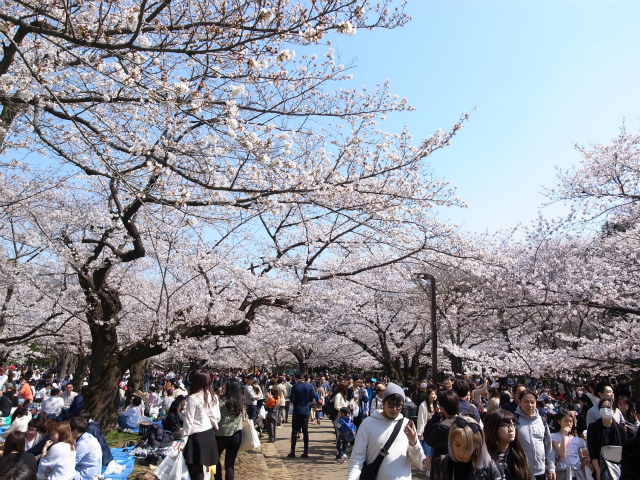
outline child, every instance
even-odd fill
[[[279,394],[278,389],[274,387],[271,390],[271,394],[266,402],[266,408],[267,412],[266,419],[266,427],[269,439],[267,443],[274,443],[276,439],[276,431],[277,421],[279,413]]]
[[[337,424],[338,433],[338,437],[336,446],[337,450],[337,455],[336,457],[339,464],[343,463],[347,458],[347,447],[348,443],[354,441],[356,436],[356,426],[351,421],[349,407],[341,407],[339,413],[339,420]]]

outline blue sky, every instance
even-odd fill
[[[415,18],[404,29],[360,31],[353,37],[338,37],[334,47],[342,62],[355,61],[354,82],[371,86],[390,77],[393,92],[407,97],[419,111],[393,118],[386,127],[395,130],[397,125],[408,124],[416,138],[426,137],[438,128],[448,129],[463,112],[478,107],[471,120],[450,147],[438,153],[432,160],[436,173],[459,187],[459,195],[471,208],[444,211],[443,216],[471,231],[494,231],[532,221],[543,201],[542,186],[552,186],[555,178],[555,164],[565,169],[578,162],[580,158],[572,143],[607,142],[616,135],[625,119],[628,131],[638,130],[640,110],[640,36],[637,22],[640,17],[640,2],[618,0],[580,1],[574,0],[532,1],[410,0],[407,11]],[[562,213],[559,207],[542,210],[549,217]]]

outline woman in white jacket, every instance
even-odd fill
[[[437,400],[437,388],[433,385],[431,385],[426,388],[427,399],[420,404],[418,412],[416,431],[417,430],[419,440],[426,458],[426,467],[428,472],[430,470],[433,451],[433,448],[431,447],[424,441],[423,436],[424,428],[426,424],[438,407]]]
[[[50,440],[45,443],[38,469],[39,478],[43,478],[46,476],[48,480],[71,480],[75,477],[76,453],[75,445],[69,424],[66,420],[57,424],[53,432]]]
[[[213,392],[210,377],[206,372],[194,371],[190,377],[190,387],[186,405],[185,419],[183,429],[183,437],[181,445],[191,480],[204,480],[204,467],[218,464],[219,458],[215,435],[221,415],[217,396]]]
[[[411,463],[421,465],[425,458],[422,448],[418,441],[417,433],[412,421],[405,419],[401,413],[405,398],[402,388],[394,384],[388,384],[382,399],[384,408],[375,411],[363,421],[358,430],[349,465],[348,480],[359,480],[363,465],[373,463],[390,436],[397,422],[402,422],[404,426],[401,430],[385,456],[378,471],[377,480],[411,480]]]

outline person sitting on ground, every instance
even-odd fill
[[[132,429],[137,427],[140,420],[143,415],[143,411],[141,406],[142,402],[141,398],[137,396],[132,396],[132,403],[129,408],[120,413],[117,420],[118,426],[124,429]]]
[[[0,477],[4,480],[37,480],[37,475],[35,471],[25,464],[19,463],[0,471]]]
[[[11,398],[5,394],[5,386],[0,384],[0,417],[6,417],[11,414],[12,404]]]
[[[107,441],[100,427],[100,425],[97,421],[91,420],[91,416],[89,410],[83,410],[79,416],[87,421],[86,433],[91,434],[100,444],[102,452],[102,465],[105,466],[109,464],[113,460],[113,456]]]
[[[61,415],[61,420],[68,420],[74,417],[79,416],[84,407],[84,392],[85,388],[83,386],[80,391],[74,398],[67,412]]]
[[[25,433],[27,431],[29,422],[32,418],[31,414],[28,411],[24,406],[19,406],[15,411],[13,415],[13,419],[10,425],[6,431],[0,435],[1,439],[6,439],[11,432],[17,431]]]
[[[72,383],[67,383],[64,387],[64,392],[60,394],[64,402],[64,408],[69,409],[73,401],[78,394],[78,393],[73,391],[74,387]]]
[[[180,418],[179,413],[184,410],[186,401],[184,396],[178,396],[171,405],[165,418],[162,423],[164,430],[171,432],[175,439],[178,440],[182,439],[183,431],[183,422]]]
[[[36,458],[31,454],[25,452],[25,433],[18,431],[14,431],[8,435],[3,446],[2,455],[0,458],[0,472],[1,472],[18,463],[22,463],[28,466],[35,471],[36,469]],[[1,475],[0,478],[4,478]]]
[[[56,424],[54,432],[44,447],[38,469],[38,474],[49,478],[47,480],[69,480],[74,478],[75,474],[76,454],[75,447],[70,428],[69,423],[65,421]]]
[[[74,480],[91,480],[96,475],[100,475],[102,470],[102,449],[97,439],[91,434],[86,432],[87,424],[87,420],[80,417],[73,417],[69,422],[71,433],[76,445],[76,452],[75,475]]]
[[[22,400],[23,403],[28,400],[33,403],[33,392],[29,383],[27,379],[23,377],[21,381],[20,387],[18,395]]]
[[[51,437],[57,427],[57,423],[53,420],[46,418],[46,416],[40,418],[40,414],[37,419],[38,441],[26,451],[32,454],[38,459],[41,455],[45,444]]]
[[[38,427],[40,422],[39,419],[33,419],[29,421],[27,430],[25,434],[25,451],[28,451],[30,449],[40,441],[41,437],[38,431]]]
[[[60,388],[52,388],[51,391],[50,396],[44,399],[41,405],[41,412],[44,412],[48,417],[52,419],[57,417],[61,412],[64,407],[64,399],[60,395]]]

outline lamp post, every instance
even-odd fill
[[[436,281],[434,275],[423,273],[415,273],[413,277],[428,281],[430,285],[430,299],[431,321],[431,333],[432,337],[431,342],[432,370],[432,382],[437,383],[438,379],[437,356],[437,334],[436,311]]]

